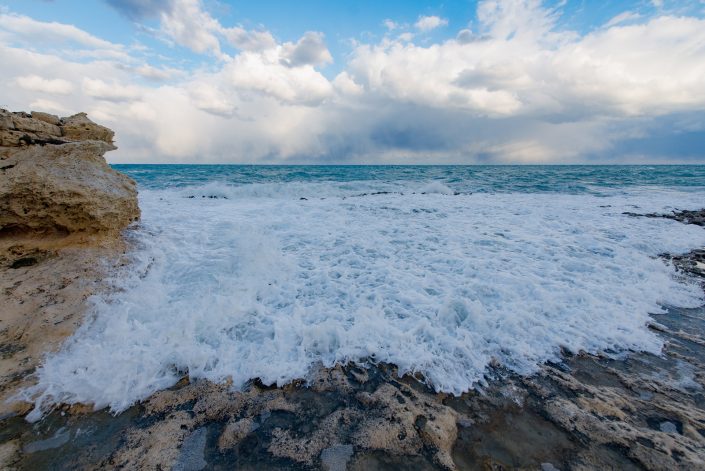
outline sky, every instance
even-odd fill
[[[116,131],[117,150],[106,155],[110,163],[365,164],[533,164],[688,163],[705,164],[705,0],[640,0],[618,1],[570,0],[460,0],[437,2],[414,0],[261,1],[207,0],[0,0],[0,107],[16,111],[43,111],[65,116],[84,111],[95,121]]]

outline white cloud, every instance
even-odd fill
[[[244,52],[238,55],[225,65],[220,74],[228,84],[242,91],[252,91],[275,98],[285,103],[315,105],[320,103],[332,94],[332,86],[329,81],[309,64],[300,64],[296,67],[292,67],[283,60],[282,53],[287,54],[285,46],[260,53]]]
[[[101,100],[116,102],[134,101],[140,98],[141,92],[139,88],[132,85],[124,85],[115,82],[109,83],[99,79],[84,78],[82,82],[83,90],[86,95]]]
[[[456,40],[460,43],[465,44],[473,41],[477,38],[476,37],[470,29],[463,29],[458,32],[456,36]]]
[[[248,51],[259,51],[275,47],[276,41],[269,31],[248,31],[239,27],[234,27],[232,28],[222,28],[220,31],[226,38],[230,44],[240,49]]]
[[[343,71],[335,77],[333,83],[337,90],[341,92],[343,95],[352,96],[358,96],[363,95],[364,91],[363,87],[356,83],[350,75],[345,71]]]
[[[641,138],[662,119],[674,121],[673,128],[700,133],[705,127],[705,49],[705,19],[684,16],[626,17],[582,35],[557,27],[560,11],[534,0],[484,1],[478,5],[478,20],[454,38],[430,44],[426,35],[417,44],[413,34],[394,37],[388,33],[379,43],[356,44],[350,56],[332,81],[315,68],[333,60],[320,33],[308,32],[297,41],[280,44],[267,32],[224,27],[206,12],[198,0],[169,0],[165,7],[134,11],[157,19],[172,40],[211,55],[211,62],[202,68],[189,70],[158,68],[144,61],[147,54],[110,58],[101,51],[127,54],[127,48],[106,42],[78,30],[47,24],[52,33],[33,46],[26,33],[0,26],[0,81],[9,85],[0,91],[0,103],[17,110],[40,109],[65,114],[87,111],[92,118],[116,129],[119,150],[107,156],[114,161],[303,162],[455,163],[460,162],[576,162],[596,154],[605,155],[621,140]],[[69,36],[60,54],[45,38],[58,33]],[[35,88],[20,85],[18,78],[37,77]],[[161,23],[163,15],[179,16],[170,26]],[[196,8],[190,24],[182,17],[189,8]],[[240,49],[231,55],[223,53],[226,43]],[[37,32],[45,23],[24,19]],[[202,33],[182,38],[190,28],[199,27]],[[671,117],[685,114],[680,125]],[[86,51],[98,51],[94,56],[82,55]]]
[[[397,23],[390,19],[386,19],[383,21],[383,25],[388,31],[392,31],[398,28],[399,26]]]
[[[203,81],[194,83],[191,87],[190,94],[192,101],[196,107],[202,110],[219,116],[228,117],[232,116],[235,110],[235,105],[229,98],[227,93],[212,85]]]
[[[73,86],[71,82],[61,79],[48,79],[35,74],[17,77],[14,81],[18,86],[26,90],[39,92],[56,95],[69,95],[73,90]]]
[[[51,112],[61,114],[67,114],[67,108],[61,104],[57,102],[52,100],[42,99],[37,99],[29,104],[29,109],[33,111]]]
[[[416,23],[413,25],[422,32],[427,32],[442,26],[446,26],[448,24],[448,20],[437,16],[420,16]]]
[[[46,46],[56,46],[60,44],[71,43],[96,49],[115,50],[122,50],[120,46],[94,36],[72,25],[55,22],[41,22],[26,16],[0,12],[0,39],[9,42],[19,42],[33,47]]]
[[[131,69],[140,76],[147,79],[157,81],[165,81],[185,73],[180,70],[172,68],[159,68],[152,66],[149,64],[145,64]]]
[[[220,42],[216,34],[222,30],[220,23],[202,9],[201,0],[175,0],[169,9],[163,10],[160,14],[160,21],[161,31],[168,37],[176,43],[198,53],[211,52],[216,55],[221,55]]]
[[[296,44],[286,43],[283,46],[283,53],[284,63],[291,67],[295,67],[305,65],[320,65],[330,63],[333,61],[332,57],[325,44],[323,33],[309,32],[304,33],[304,36],[299,39]]]
[[[617,25],[637,20],[642,16],[636,12],[627,11],[617,15],[608,21],[604,26],[604,27],[608,28]]]

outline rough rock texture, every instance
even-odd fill
[[[129,178],[109,167],[102,155],[115,147],[105,142],[92,140],[58,145],[32,146],[6,159],[0,168],[0,234],[44,233],[117,232],[139,217],[139,210],[136,197],[136,184]]]
[[[139,217],[136,184],[129,178],[112,169],[103,158],[104,153],[115,148],[112,144],[113,131],[91,122],[84,113],[63,119],[46,113],[11,113],[0,109],[0,418],[26,412],[24,404],[5,401],[31,380],[31,375],[45,353],[56,349],[81,324],[88,297],[105,288],[104,276],[122,262],[125,244],[119,236],[120,230]]]
[[[65,118],[60,118],[54,115],[35,111],[31,114],[23,112],[10,112],[0,108],[0,160],[5,159],[18,152],[32,145],[61,144],[71,142],[77,142],[89,140],[98,140],[112,145],[114,134],[112,130],[92,122],[84,112]]]
[[[101,239],[89,245],[69,246],[59,249],[55,240],[46,241],[51,250],[43,250],[35,248],[30,251],[13,248],[5,254],[0,254],[0,376],[0,418],[18,413],[26,413],[29,409],[29,404],[6,401],[22,387],[32,383],[31,374],[39,364],[44,354],[59,348],[63,341],[81,325],[86,309],[86,301],[89,296],[107,288],[103,280],[106,274],[126,262],[122,256],[126,245],[120,240]]]
[[[97,140],[106,142],[112,144],[114,133],[112,130],[94,123],[89,119],[85,113],[79,113],[70,117],[61,119],[62,138],[74,141],[93,140]]]
[[[116,148],[112,144],[113,132],[90,121],[83,113],[64,119],[42,113],[35,113],[36,119],[21,113],[9,113],[0,109],[0,156],[6,156],[0,163],[0,237],[13,237],[32,235],[117,232],[139,217],[136,184],[128,177],[112,169],[102,156],[108,151]]]

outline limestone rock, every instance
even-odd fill
[[[42,120],[14,115],[12,119],[14,127],[16,130],[45,135],[59,137],[62,132],[59,126],[55,125]]]
[[[97,140],[112,144],[114,135],[113,131],[90,120],[84,112],[65,118],[60,118],[52,114],[35,111],[30,114],[23,112],[11,112],[0,108],[0,160],[6,159],[28,146],[35,145],[60,144],[90,140]]]
[[[35,111],[31,111],[31,117],[36,120],[42,121],[53,125],[60,126],[60,119],[58,116],[47,113]]]
[[[101,233],[118,231],[139,217],[136,186],[133,180],[111,168],[103,157],[104,153],[116,147],[103,141],[94,140],[56,145],[30,146],[15,153],[0,164],[0,235],[40,234]]]
[[[114,135],[113,131],[106,127],[96,124],[89,119],[85,113],[80,113],[63,119],[63,125],[61,126],[62,136],[67,139],[75,141],[88,140],[97,140],[106,142],[112,144]]]

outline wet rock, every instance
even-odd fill
[[[705,209],[693,210],[674,211],[671,213],[666,214],[658,213],[652,213],[642,214],[631,212],[622,213],[634,217],[664,218],[674,220],[688,224],[692,224],[701,226],[705,226]]]
[[[679,433],[679,432],[676,425],[672,422],[668,421],[664,421],[659,424],[659,430],[662,432],[666,433],[675,434]]]
[[[190,434],[184,441],[181,447],[181,451],[178,459],[172,468],[172,471],[199,471],[205,468],[207,463],[204,459],[204,454],[207,437],[207,428],[201,427]]]
[[[180,448],[187,436],[191,435],[191,428],[193,421],[189,413],[181,410],[165,415],[162,420],[155,423],[147,429],[135,428],[126,432],[123,445],[102,464],[102,468],[137,469],[170,469],[175,466],[181,455]]]
[[[322,451],[320,459],[321,459],[322,467],[324,471],[346,471],[348,463],[353,454],[353,446],[348,444],[349,445],[337,445],[327,448]]]
[[[234,448],[239,443],[251,432],[257,429],[259,425],[250,417],[247,417],[242,419],[228,422],[228,423],[219,438],[218,445],[219,449],[222,450]]]
[[[17,469],[16,466],[20,460],[20,446],[18,440],[12,440],[7,442],[0,444],[0,469],[10,471]]]
[[[71,437],[69,432],[64,426],[55,432],[54,435],[46,439],[36,441],[26,444],[23,448],[23,453],[33,453],[60,447],[69,441]]]
[[[15,269],[32,266],[36,264],[37,263],[37,259],[33,257],[24,257],[16,260],[10,265],[10,268]]]

